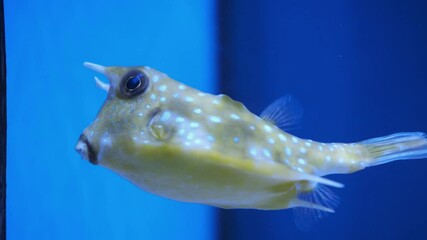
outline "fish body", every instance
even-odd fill
[[[225,95],[214,95],[201,92],[172,79],[165,74],[148,67],[106,67],[86,62],[86,66],[107,76],[110,83],[106,84],[96,78],[98,86],[108,91],[107,98],[93,123],[84,130],[76,146],[76,150],[86,159],[92,163],[106,167],[127,179],[145,191],[175,200],[205,204],[223,208],[248,208],[268,210],[301,207],[314,209],[327,212],[333,212],[332,206],[327,205],[330,197],[321,192],[322,200],[306,200],[300,195],[315,193],[323,185],[335,187],[343,187],[340,183],[324,178],[325,175],[339,173],[352,173],[366,167],[402,159],[427,157],[427,140],[424,133],[401,133],[356,143],[322,143],[296,137],[282,130],[280,126],[288,121],[286,108],[290,103],[290,98],[286,97],[275,102],[260,117],[247,110],[244,105]]]

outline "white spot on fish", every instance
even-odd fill
[[[156,74],[155,76],[153,76],[152,80],[153,78],[153,82],[158,82],[159,78]]]
[[[298,169],[296,170],[302,173],[305,171],[300,167],[295,168]]]
[[[107,134],[104,134],[101,140],[103,146],[104,145],[110,146],[112,145],[112,141],[111,137]]]
[[[189,132],[187,135],[187,139],[190,140],[192,140],[194,137],[194,133],[193,132]]]
[[[195,128],[199,127],[199,123],[195,122],[191,122],[190,125],[190,127]]]
[[[288,139],[282,134],[279,134],[278,136],[281,141],[284,142]]]
[[[208,118],[210,119],[209,120],[212,122],[216,123],[220,123],[221,122],[221,118],[217,116],[212,116]]]
[[[145,107],[147,108],[145,109],[150,109],[151,107],[151,106],[147,104]]]
[[[255,130],[255,126],[254,125],[250,125],[249,127],[251,130]]]
[[[160,87],[159,85],[159,89],[158,87],[159,91],[165,92],[163,91],[166,91],[167,87],[166,85],[161,85]]]
[[[266,125],[264,125],[264,130],[267,132],[271,132],[272,130],[272,128],[270,126]]]
[[[331,160],[331,158],[328,154],[328,156],[326,156],[325,160],[328,162],[332,161]]]
[[[183,90],[187,88],[183,85],[180,85],[177,87],[181,90]]]
[[[295,137],[292,137],[292,140],[294,143],[298,143],[299,140]]]
[[[305,159],[299,158],[298,161],[301,165],[305,165],[306,163]]]
[[[193,111],[194,113],[199,114],[203,111],[199,108],[195,108]]]
[[[185,101],[189,102],[193,102],[194,99],[192,97],[188,96],[186,98],[185,96]]]
[[[312,143],[311,145],[311,142],[307,141],[306,143],[305,141],[305,145],[308,147],[311,147]]]
[[[285,151],[287,155],[287,156],[291,156],[292,154],[292,150],[288,147],[286,147]]]
[[[214,137],[209,135],[207,138],[209,140],[207,141],[214,142],[215,138],[214,140]]]
[[[183,135],[185,134],[185,130],[184,129],[180,129],[178,132],[178,134]]]
[[[250,152],[251,155],[254,156],[257,154],[257,149],[253,147],[251,147],[249,152]]]
[[[206,95],[207,94],[203,93],[200,92],[196,94],[201,97],[202,97]]]
[[[302,147],[300,149],[300,153],[305,154],[306,153],[306,149]]]
[[[161,102],[165,102],[166,100],[166,98],[165,97],[161,97],[160,100]]]
[[[267,149],[263,149],[263,154],[267,157],[271,157],[271,154],[269,150]]]
[[[159,119],[163,121],[168,121],[171,116],[171,113],[169,111],[165,111],[162,115],[163,116]]]
[[[144,114],[141,112],[137,114],[138,116],[142,117]]]
[[[180,123],[184,122],[184,118],[180,117],[177,117],[175,121],[179,123]]]
[[[178,93],[174,93],[173,96],[174,98],[178,98],[179,96],[179,94]]]
[[[237,120],[241,118],[239,116],[235,114],[231,114],[230,116],[231,118]]]
[[[318,148],[320,151],[323,151],[323,146],[321,145],[319,145]]]
[[[239,138],[238,137],[234,137],[233,140],[236,144],[237,143],[239,142]]]
[[[274,144],[275,142],[276,141],[272,138],[268,138],[268,142],[271,144]]]
[[[329,147],[329,151],[333,152],[334,150],[334,148],[333,147]]]
[[[211,102],[214,104],[219,105],[219,101],[215,99]]]
[[[152,94],[151,97],[151,98],[154,102],[157,98],[155,94]]]

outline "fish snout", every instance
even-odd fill
[[[81,134],[77,143],[75,147],[75,150],[79,153],[82,158],[87,160],[91,163],[95,165],[97,164],[97,155],[94,149],[85,135],[86,134]]]

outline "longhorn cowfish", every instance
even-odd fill
[[[85,66],[106,76],[109,81],[109,85],[94,77],[98,86],[108,92],[107,97],[95,120],[82,133],[75,148],[79,154],[93,164],[103,166],[123,177],[145,191],[168,198],[180,201],[205,204],[222,208],[243,208],[269,210],[292,208],[309,209],[319,212],[334,212],[335,196],[323,186],[339,188],[344,187],[341,183],[325,178],[325,175],[351,173],[373,166],[397,160],[427,158],[427,141],[426,134],[419,132],[405,132],[354,143],[323,143],[299,138],[281,130],[300,113],[292,102],[290,97],[281,98],[268,107],[259,117],[246,109],[244,105],[225,95],[214,95],[202,92],[185,85],[170,78],[165,74],[149,67],[106,67],[85,61]]]

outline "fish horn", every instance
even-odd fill
[[[96,76],[94,77],[96,85],[103,90],[106,90],[104,91],[109,92],[110,86],[109,84],[103,82],[98,78]]]
[[[95,71],[100,73],[104,75],[107,75],[106,67],[104,66],[88,62],[84,62],[83,65],[88,68]],[[95,77],[94,77],[96,85],[103,90],[107,91],[108,92],[110,88],[110,85],[101,81],[99,78]]]
[[[83,65],[88,68],[95,71],[100,73],[104,75],[107,75],[106,67],[101,65],[96,64],[89,62],[84,62]]]

